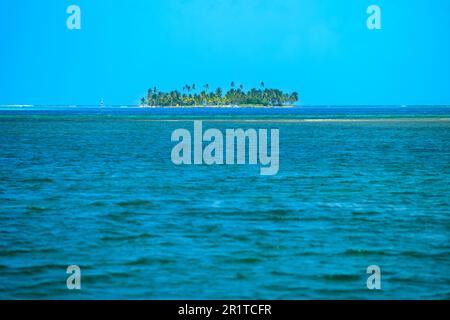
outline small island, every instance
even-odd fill
[[[195,84],[183,86],[182,93],[176,90],[165,92],[160,91],[155,87],[148,90],[147,96],[142,98],[140,104],[141,107],[200,107],[210,106],[225,107],[229,106],[250,107],[284,107],[293,106],[298,100],[298,92],[286,93],[278,89],[265,88],[264,82],[261,82],[259,89],[253,88],[245,92],[242,84],[236,87],[235,82],[230,82],[230,88],[225,94],[220,87],[210,92],[208,84],[203,85],[200,91]]]

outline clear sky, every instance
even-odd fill
[[[150,86],[156,86],[163,90],[180,89],[185,83],[227,88],[231,80],[248,88],[258,86],[262,80],[268,86],[290,91],[298,90],[302,104],[450,104],[450,0],[176,0],[129,0],[125,1],[103,0],[0,0],[0,104],[98,104],[102,96],[107,104],[136,104]],[[382,30],[369,30],[366,26],[367,6],[375,4],[381,7]],[[66,26],[67,6],[77,4],[81,9],[81,30],[69,30]]]

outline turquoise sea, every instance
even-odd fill
[[[4,108],[0,109],[0,299],[267,299],[450,299],[450,107],[332,107],[324,106],[281,109],[212,109],[69,108],[65,107]],[[193,119],[202,119],[204,128],[276,128],[280,130],[280,172],[274,176],[260,176],[259,166],[241,165],[205,166],[175,166],[171,161],[171,132],[178,128],[193,129]],[[80,265],[82,290],[68,291],[66,268],[70,265]],[[381,269],[382,290],[368,290],[366,268],[377,264]]]

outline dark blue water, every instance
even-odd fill
[[[450,169],[450,107],[309,107],[291,109],[91,109],[1,110],[0,118],[0,298],[60,298],[65,299],[98,298],[217,299],[228,298],[309,299],[350,298],[373,299],[450,299],[449,195]],[[280,172],[274,176],[260,176],[258,166],[175,166],[171,161],[171,132],[178,128],[192,129],[192,119],[202,119],[204,128],[276,128],[280,130]],[[69,291],[66,286],[66,267],[75,264],[82,269],[82,291]],[[366,286],[368,265],[380,265],[382,277],[382,291],[369,291]]]
[[[289,108],[288,107],[276,108],[235,108],[231,107],[227,108],[202,107],[196,108],[149,108],[127,107],[112,107],[106,108],[90,107],[43,106],[39,107],[32,107],[16,108],[0,107],[0,113],[4,115],[19,115],[23,114],[32,115],[104,115],[147,116],[151,115],[168,116],[265,116],[273,117],[282,116],[294,117],[298,116],[309,117],[348,117],[373,116],[400,117],[423,116],[427,117],[448,116],[450,111],[450,106],[340,106],[309,106]]]

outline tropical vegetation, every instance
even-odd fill
[[[261,82],[259,89],[253,88],[245,92],[243,85],[236,86],[234,82],[231,82],[229,90],[225,94],[221,88],[211,91],[209,89],[209,84],[205,84],[200,89],[196,84],[186,85],[182,87],[182,92],[175,90],[168,92],[159,91],[156,87],[149,89],[146,97],[141,98],[141,106],[219,106],[223,105],[256,106],[281,106],[294,105],[298,100],[298,92],[286,93],[278,89],[265,88],[264,82]]]

